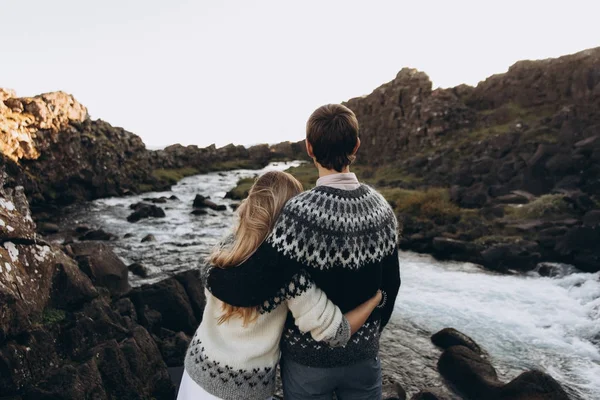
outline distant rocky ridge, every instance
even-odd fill
[[[231,145],[222,148],[173,145],[158,151],[147,150],[140,137],[121,128],[114,127],[104,121],[90,119],[86,108],[75,100],[73,96],[62,92],[49,93],[29,98],[18,98],[13,91],[0,88],[0,165],[6,165],[8,186],[23,186],[30,201],[35,217],[43,217],[65,205],[98,198],[167,189],[183,176],[205,172],[243,167],[250,168],[261,168],[273,159],[293,159],[301,152],[297,144],[283,143],[275,146],[259,145],[248,148]]]
[[[441,258],[473,261],[501,271],[510,268],[530,270],[541,260],[568,262],[588,271],[600,271],[600,247],[592,243],[600,243],[600,47],[555,59],[517,62],[507,73],[492,76],[475,87],[461,85],[454,88],[432,90],[432,83],[425,73],[413,69],[403,68],[394,80],[379,87],[369,95],[349,100],[345,104],[355,112],[360,122],[362,143],[358,166],[378,166],[361,175],[374,183],[397,208],[404,227],[401,247],[433,254]]]

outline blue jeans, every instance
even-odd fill
[[[307,399],[332,400],[334,392],[339,400],[382,400],[382,384],[380,359],[376,357],[353,365],[333,368],[317,368],[301,365],[293,361],[282,358],[280,366],[285,400],[303,400]]]

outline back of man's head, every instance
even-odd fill
[[[313,112],[308,121],[306,126],[307,140],[311,147],[315,159],[323,168],[340,172],[354,161],[354,154],[356,151],[358,143],[358,132],[359,128],[357,119],[354,113],[348,108],[339,104],[329,104],[320,107]]]

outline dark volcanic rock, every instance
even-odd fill
[[[139,203],[135,208],[135,211],[127,217],[128,221],[133,223],[145,218],[153,217],[156,218],[164,218],[166,215],[163,209],[157,206],[148,204]]]
[[[45,223],[40,224],[39,228],[38,228],[41,233],[46,234],[51,234],[59,232],[60,229],[57,224],[47,222],[43,222]]]
[[[209,208],[216,211],[223,211],[227,209],[228,208],[224,205],[218,205],[210,200],[208,197],[205,197],[201,195],[196,195],[196,196],[193,203],[193,207],[199,209],[205,208]]]
[[[128,281],[128,271],[127,267],[113,252],[109,247],[101,243],[74,243],[68,246],[70,246],[80,267],[90,278],[94,284],[108,288],[113,295],[120,295],[128,291],[130,288]]]
[[[103,387],[103,383],[101,375],[95,360],[90,358],[90,360],[78,366],[66,365],[56,371],[54,371],[45,379],[34,386],[22,399],[28,400],[82,399],[92,399],[103,400],[108,399],[107,395]]]
[[[132,290],[130,297],[136,308],[141,323],[153,332],[155,330],[158,317],[162,327],[177,332],[182,331],[190,335],[194,333],[198,325],[198,320],[195,315],[190,303],[190,299],[183,285],[175,278],[169,278],[152,285],[146,285]],[[173,310],[179,310],[175,314]]]
[[[423,390],[412,396],[410,400],[451,400],[451,398],[438,388],[429,388]]]
[[[483,351],[475,341],[466,335],[459,331],[453,328],[445,328],[435,334],[431,338],[432,342],[437,346],[443,348],[441,349],[446,349],[452,346],[463,346],[468,348],[478,354],[483,354]]]
[[[541,256],[539,252],[538,244],[534,242],[522,241],[512,243],[499,244],[486,250],[482,251],[481,255],[483,260],[483,264],[487,267],[496,270],[501,270],[514,269],[526,271],[534,269],[540,260]]]
[[[457,331],[448,328],[439,332],[435,340],[448,346],[438,361],[438,368],[441,374],[453,385],[470,399],[509,400],[539,400],[544,399],[567,400],[568,396],[559,384],[550,376],[540,371],[528,371],[520,375],[509,383],[505,384],[499,380],[496,371],[487,358],[481,352],[480,347],[467,336]],[[476,352],[460,344],[452,346],[452,343],[464,343],[476,349]],[[420,399],[437,399],[434,393],[425,397],[416,397]]]
[[[79,237],[79,240],[84,241],[109,241],[117,238],[116,237],[116,236],[101,229],[97,230],[90,230],[86,231],[83,235]]]
[[[148,276],[148,271],[146,267],[139,263],[132,263],[127,267],[129,271],[130,271],[134,274],[140,277],[145,278]]]
[[[144,236],[141,241],[142,242],[156,241],[156,239],[153,234],[149,234],[145,236]]]
[[[484,358],[479,354],[474,352],[468,348],[463,346],[452,346],[445,351],[440,358],[438,364],[438,368],[441,374],[472,399],[490,399],[494,398],[493,393],[500,388],[501,384],[498,380],[497,374],[493,366]]]

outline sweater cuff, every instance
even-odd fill
[[[328,345],[331,347],[338,347],[345,346],[350,339],[351,335],[351,327],[349,321],[343,315],[341,322],[333,338],[327,340]]]

